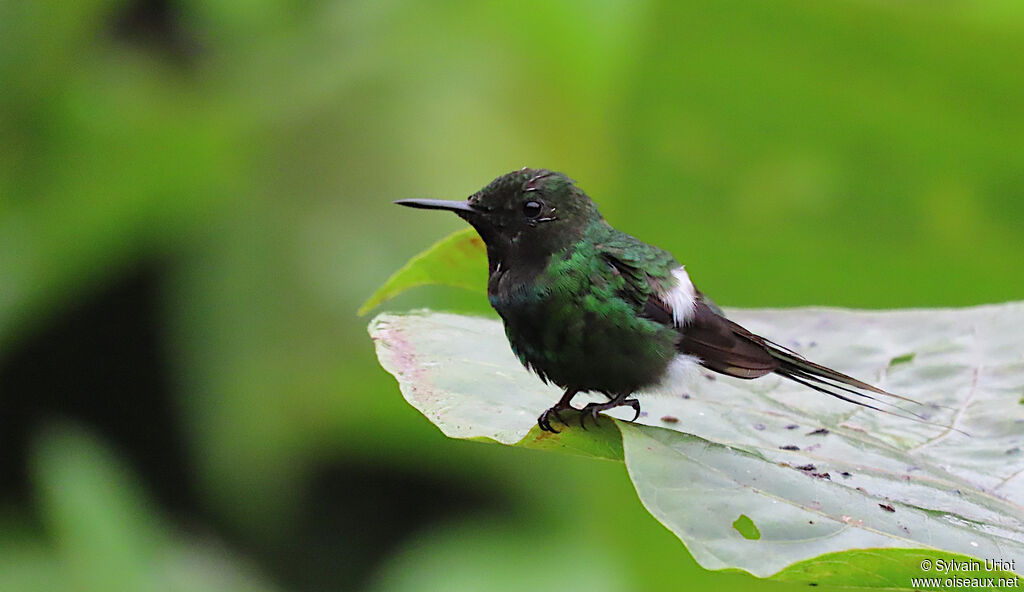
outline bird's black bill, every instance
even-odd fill
[[[475,212],[476,210],[465,201],[442,200],[430,199],[404,199],[393,202],[396,204],[415,208],[426,209],[445,210],[457,212]]]

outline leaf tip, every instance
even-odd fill
[[[414,256],[395,272],[359,307],[356,314],[361,317],[378,306],[411,288],[426,285],[447,285],[466,289],[479,290],[481,284],[477,268],[485,270],[486,266],[480,267],[478,259],[486,256],[486,248],[482,240],[474,229],[470,227],[456,232],[436,242],[427,249]]]

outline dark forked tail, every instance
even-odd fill
[[[865,393],[865,391],[898,399],[919,405],[923,404],[915,400],[889,392],[829,368],[807,360],[798,354],[760,337],[769,354],[779,363],[774,373],[823,393],[845,401],[883,412],[890,412],[863,401],[864,398],[881,403],[878,398]],[[923,420],[921,416],[905,409],[899,408],[903,411]],[[862,398],[853,400],[850,395]]]
[[[812,389],[835,398],[880,412],[931,425],[937,425],[918,413],[894,404],[888,397],[921,406],[920,402],[882,389],[806,359],[796,352],[753,333],[718,313],[699,298],[692,320],[680,329],[679,351],[695,356],[703,366],[716,372],[744,379],[751,379],[770,373],[774,373]]]

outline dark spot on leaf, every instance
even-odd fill
[[[669,423],[674,424],[679,422],[678,418],[670,415],[666,415],[662,417],[661,416],[661,421],[667,423]]]
[[[760,539],[761,535],[758,529],[752,520],[748,516],[741,514],[732,524],[733,528],[741,534],[745,539],[752,540],[756,540]]]
[[[915,358],[915,353],[908,353],[892,358],[890,361],[889,366],[890,368],[901,364],[905,364],[910,362]]]
[[[762,431],[766,429],[765,425],[761,423],[758,423],[753,426],[755,430],[760,431]]]
[[[710,374],[704,374],[704,376],[707,380],[711,381],[715,381],[716,379],[716,377]]]
[[[790,424],[784,427],[787,430],[793,430],[799,428],[799,425],[795,424]]]
[[[851,473],[847,471],[844,471],[839,474],[843,477],[846,478],[848,478],[852,476],[852,474]]]
[[[813,520],[809,520],[808,523],[810,524],[814,524],[814,521]]]
[[[795,467],[795,468],[813,477],[821,479],[826,479],[831,480],[830,474],[827,472],[816,472],[816,467],[812,464]]]
[[[691,398],[690,394],[686,393],[681,394],[681,398],[685,399],[689,399]]]
[[[818,583],[814,582],[811,582],[807,585],[814,587],[818,586]]]
[[[897,510],[891,505],[885,504],[881,504],[880,502],[879,507],[888,512],[893,513]]]
[[[820,429],[815,430],[805,435],[810,436],[815,436],[819,435],[823,436],[829,434],[830,432],[829,430],[824,428],[820,428]]]
[[[793,451],[798,451],[800,450],[798,446],[792,445],[783,445],[785,446],[781,446],[778,448],[782,450]]]
[[[856,487],[856,490],[861,492],[863,493],[867,493],[866,490],[862,487]]]
[[[1021,451],[1020,447],[1016,447],[1016,446],[1009,449],[1004,453],[1009,454],[1017,454],[1021,452]]]

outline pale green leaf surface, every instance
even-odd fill
[[[749,382],[698,372],[681,379],[666,396],[641,396],[645,414],[634,424],[618,421],[626,465],[641,500],[650,512],[682,539],[699,563],[710,569],[739,568],[764,578],[802,561],[855,549],[936,549],[973,557],[1015,559],[1018,572],[1024,565],[1024,408],[1018,403],[1024,384],[1024,355],[1018,341],[1024,330],[1024,302],[967,309],[868,312],[813,308],[786,310],[732,310],[729,315],[743,325],[819,362],[934,406],[905,405],[936,423],[956,426],[971,436],[939,426],[917,423],[848,404],[771,376]],[[573,427],[558,435],[537,435],[536,416],[559,398],[559,390],[527,373],[512,355],[498,321],[425,311],[404,315],[380,315],[370,325],[382,365],[397,377],[404,397],[449,436],[532,446],[573,439],[571,450],[615,459],[606,420],[601,444],[581,445],[591,434]],[[749,541],[732,524],[742,515],[748,516],[761,536]],[[906,565],[906,574],[922,575],[915,565]],[[821,573],[821,566],[803,567],[809,573]]]

